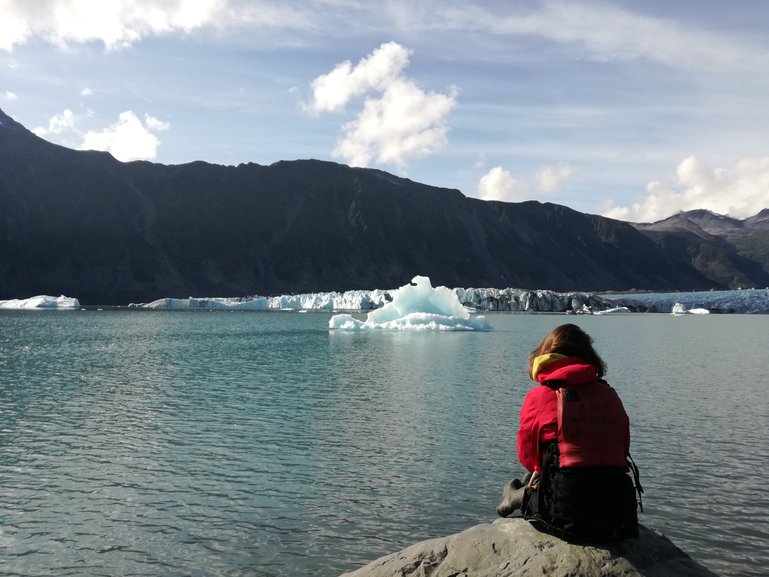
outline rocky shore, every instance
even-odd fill
[[[715,577],[715,574],[696,562],[663,535],[642,525],[639,537],[610,544],[592,545],[574,545],[538,531],[522,518],[509,518],[475,526],[457,534],[420,542],[401,551],[380,558],[341,577],[584,577]]]

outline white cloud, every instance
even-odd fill
[[[155,158],[160,141],[156,134],[169,129],[171,125],[145,113],[144,122],[131,110],[120,113],[118,121],[101,130],[92,130],[84,131],[81,127],[83,120],[93,114],[77,115],[68,108],[50,118],[47,127],[37,127],[31,131],[41,137],[56,141],[63,145],[82,150],[97,150],[108,151],[117,159],[125,162],[133,160],[150,160]]]
[[[89,88],[86,87],[81,90],[80,95],[84,97],[92,96],[93,95],[93,91]]]
[[[154,132],[162,132],[167,130],[170,128],[170,124],[162,121],[156,118],[149,115],[145,115],[145,123],[147,130]]]
[[[336,66],[330,73],[317,77],[311,84],[313,92],[311,102],[304,107],[309,111],[318,113],[338,110],[344,107],[352,100],[363,96],[363,106],[357,117],[342,127],[343,135],[332,153],[354,166],[367,166],[372,162],[393,164],[402,169],[410,158],[426,156],[446,143],[448,131],[447,118],[456,103],[456,88],[452,87],[446,94],[424,91],[402,73],[408,65],[410,50],[394,42],[389,42],[382,45],[354,66],[348,61]]]
[[[571,175],[573,169],[570,164],[564,162],[560,162],[555,165],[544,167],[537,172],[536,177],[539,191],[549,194],[554,193],[558,191],[563,181]]]
[[[47,128],[39,127],[32,129],[32,132],[41,137],[45,137],[51,135],[59,135],[65,132],[72,131],[77,131],[79,119],[69,108],[52,116],[49,120]]]
[[[314,112],[334,111],[342,108],[352,99],[373,91],[381,92],[400,77],[402,72],[409,64],[410,50],[394,42],[388,42],[379,47],[353,67],[349,60],[337,65],[330,73],[317,77],[311,84],[313,93],[312,99],[307,108]]]
[[[117,122],[100,131],[88,131],[83,136],[83,141],[78,149],[85,150],[101,150],[110,152],[117,159],[124,162],[135,160],[147,160],[155,158],[160,141],[155,133],[169,129],[170,125],[146,114],[144,124],[133,111],[126,111],[121,113]]]
[[[13,3],[8,0],[2,0],[0,3],[0,12],[3,16],[0,20],[0,50],[11,51],[14,45],[23,43],[32,33],[30,24],[27,17],[22,14],[23,10],[23,3],[19,2]]]
[[[628,207],[614,207],[610,200],[602,210],[603,216],[636,222],[651,222],[663,219],[681,210],[707,209],[720,214],[727,214],[736,218],[746,218],[769,206],[769,157],[742,158],[730,169],[719,168],[713,169],[695,157],[691,155],[679,164],[676,171],[676,185],[672,186],[659,182],[649,182],[643,200]]]
[[[447,95],[423,91],[409,80],[395,80],[384,92],[381,98],[367,98],[363,110],[354,121],[347,123],[343,128],[344,136],[333,151],[334,155],[345,159],[353,166],[367,166],[373,160],[380,163],[391,163],[402,169],[409,158],[425,156],[446,143],[448,130],[446,118],[455,103],[455,94],[453,90]]]
[[[170,2],[163,0],[111,0],[107,2],[95,0],[0,0],[0,50],[12,51],[14,46],[22,44],[33,37],[40,37],[59,46],[94,41],[101,41],[108,50],[124,48],[148,35],[176,32],[189,33],[195,29],[211,23],[227,2],[220,0],[177,0]]]
[[[286,30],[315,30],[323,27],[322,19],[329,9],[324,1],[314,5],[291,6],[286,3],[266,1],[208,0],[0,0],[0,50],[10,51],[33,38],[39,38],[61,47],[94,41],[103,43],[107,50],[117,50],[126,48],[146,37],[164,34],[187,34],[206,28],[225,32],[232,28],[251,29],[256,28]]]
[[[477,192],[479,197],[483,200],[495,200],[509,202],[516,202],[529,199],[529,193],[528,186],[524,183],[514,178],[510,172],[497,165],[480,179]]]
[[[558,192],[564,180],[570,176],[574,169],[569,163],[559,162],[555,164],[543,167],[535,173],[536,187],[526,180],[516,179],[511,173],[500,166],[494,167],[480,179],[477,190],[477,196],[484,200],[496,200],[508,202],[518,202],[534,198],[533,190],[545,194],[552,194]]]
[[[11,91],[5,91],[4,93],[0,94],[0,100],[11,101],[17,100],[18,98],[17,94]]]

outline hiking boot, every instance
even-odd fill
[[[503,498],[497,506],[496,511],[500,517],[506,517],[508,516],[521,507],[524,490],[524,484],[518,479],[513,479],[504,485],[503,490]]]

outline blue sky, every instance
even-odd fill
[[[222,164],[315,158],[382,169],[426,184],[459,189],[467,196],[512,201],[534,199],[630,221],[655,221],[681,210],[704,208],[744,219],[769,205],[769,3],[762,0],[596,1],[364,1],[112,0],[0,0],[0,108],[43,138],[72,148],[109,150],[119,160],[145,159],[170,165],[200,160]]]

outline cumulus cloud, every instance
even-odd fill
[[[17,100],[18,97],[17,94],[11,91],[5,91],[4,93],[0,93],[0,100],[11,101]]]
[[[455,103],[456,93],[453,89],[449,94],[425,92],[409,81],[398,80],[389,85],[380,98],[370,98],[366,100],[363,110],[354,121],[347,123],[343,128],[344,136],[333,151],[335,155],[346,159],[351,164],[357,166],[367,166],[372,159],[381,163],[390,163],[402,168],[409,158],[425,156],[446,143],[448,130],[446,118]]]
[[[573,169],[570,164],[564,162],[560,162],[555,165],[543,167],[537,172],[536,177],[539,191],[548,194],[557,192],[560,188],[562,182],[571,175]]]
[[[209,0],[0,0],[0,50],[10,51],[33,38],[39,38],[61,47],[88,42],[101,42],[109,51],[127,48],[145,37],[166,34],[189,34],[199,29],[225,30],[232,28],[258,27],[266,29],[311,30],[318,27],[318,21],[325,6],[321,2],[315,14],[306,6],[292,6],[287,3],[264,1]]]
[[[509,202],[517,202],[529,199],[529,189],[526,184],[514,178],[512,174],[500,166],[497,166],[492,169],[480,179],[477,192],[479,197],[483,200],[493,200]]]
[[[132,110],[120,113],[118,121],[101,130],[92,130],[84,131],[81,127],[84,118],[66,109],[50,118],[47,127],[37,127],[31,131],[43,138],[55,137],[61,143],[82,150],[97,150],[108,151],[117,159],[125,162],[135,160],[150,160],[155,158],[160,141],[156,134],[170,129],[170,125],[150,115],[145,115],[143,122]]]
[[[46,137],[50,135],[58,135],[68,131],[77,131],[79,119],[69,108],[52,116],[49,120],[47,127],[37,127],[32,129],[32,132],[41,137]]]
[[[693,155],[679,163],[676,171],[675,184],[671,185],[656,181],[647,184],[644,199],[628,207],[615,207],[610,200],[602,211],[603,216],[636,222],[652,222],[666,218],[677,212],[698,209],[707,209],[720,214],[727,214],[736,218],[746,218],[769,206],[769,157],[742,158],[732,168],[712,168]]]
[[[517,179],[508,171],[499,166],[494,167],[480,179],[477,191],[478,197],[484,200],[498,200],[508,202],[518,202],[534,198],[533,192],[544,194],[553,194],[559,191],[564,180],[571,175],[573,168],[569,163],[559,162],[553,165],[545,166],[538,170],[534,176],[534,185],[526,180]]]
[[[88,131],[83,136],[83,143],[78,147],[82,150],[101,150],[110,152],[117,160],[125,161],[155,159],[157,152],[157,148],[160,143],[156,133],[167,130],[170,125],[146,114],[143,123],[133,111],[126,111],[121,113],[117,122],[100,131]]]
[[[395,42],[388,42],[379,47],[353,67],[349,60],[338,65],[329,73],[318,77],[311,82],[312,98],[307,107],[310,111],[317,112],[340,110],[352,99],[372,91],[382,92],[391,84],[400,78],[402,71],[408,66],[411,51]]]
[[[363,97],[362,108],[355,119],[342,126],[342,136],[332,154],[355,166],[368,166],[370,162],[391,163],[402,169],[409,159],[426,156],[446,143],[448,131],[447,118],[456,103],[457,90],[452,86],[446,94],[424,91],[402,74],[409,63],[410,50],[394,42],[390,42],[382,45],[354,66],[348,61],[337,66],[329,73],[312,80],[312,99],[304,108],[315,113],[335,111],[344,108],[351,100]]]
[[[3,17],[0,21],[0,50],[10,51],[34,37],[39,37],[59,46],[100,40],[108,50],[124,48],[147,35],[179,31],[188,33],[195,29],[212,22],[214,17],[225,2],[221,0],[177,0],[173,2],[162,0],[146,0],[139,2],[132,0],[111,0],[107,2],[88,0],[3,0],[1,4]]]

